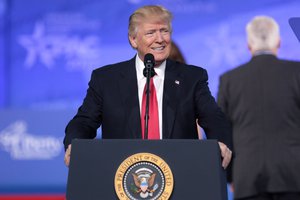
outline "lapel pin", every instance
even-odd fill
[[[175,79],[175,84],[179,85],[180,83],[180,81],[176,80]]]

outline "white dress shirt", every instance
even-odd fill
[[[166,64],[165,60],[161,65],[154,68],[156,73],[156,74],[153,78],[154,83],[156,91],[157,98],[159,111],[159,125],[160,135],[160,139],[162,139],[162,102],[163,96],[164,80]],[[145,67],[143,61],[138,57],[140,56],[136,55],[136,70],[137,74],[138,90],[139,97],[140,111],[141,113],[142,103],[142,98],[144,89],[146,82],[146,78],[143,74],[143,71]]]

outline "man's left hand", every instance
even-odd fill
[[[221,155],[223,159],[222,163],[222,167],[225,169],[226,169],[230,162],[232,157],[232,152],[224,143],[220,142],[219,143],[218,141],[221,152]]]

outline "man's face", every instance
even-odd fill
[[[170,29],[167,22],[157,22],[153,23],[149,22],[145,22],[139,24],[136,36],[130,36],[129,38],[131,43],[133,47],[137,49],[138,53],[138,57],[139,56],[141,60],[144,60],[144,56],[148,53],[150,53],[154,55],[155,61],[155,66],[160,65],[163,61],[167,59],[170,53],[171,47],[171,36]]]

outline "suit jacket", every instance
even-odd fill
[[[264,192],[300,192],[300,82],[300,63],[296,62],[281,60],[272,55],[260,55],[252,58],[249,62],[230,71],[221,76],[220,81],[218,99],[218,103],[229,119],[232,124],[233,132],[233,147],[235,155],[233,162],[233,176],[234,192],[235,198],[240,198],[255,195]]]
[[[135,64],[135,57],[131,60],[99,68],[93,71],[86,96],[75,117],[69,123],[66,128],[66,133],[64,143],[66,148],[73,138],[94,138],[98,127],[102,124],[102,138],[107,139],[141,139],[141,128],[140,111],[138,95],[138,88]],[[228,122],[225,118],[223,113],[216,103],[209,90],[207,80],[208,79],[206,71],[199,67],[187,65],[169,60],[167,60],[165,74],[163,100],[163,120],[162,118],[163,139],[168,139],[172,138],[181,139],[198,139],[196,123],[197,118],[206,132],[208,138],[219,140],[230,146],[230,141],[228,137],[231,130]]]

